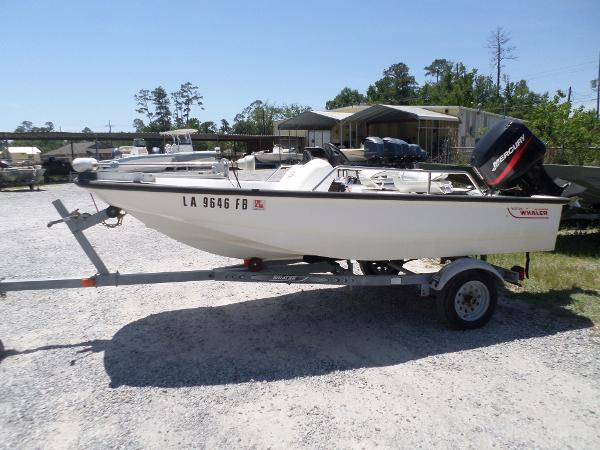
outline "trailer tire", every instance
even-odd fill
[[[451,328],[460,329],[473,329],[481,327],[489,321],[493,314],[497,303],[498,291],[497,281],[493,275],[480,270],[469,270],[456,275],[450,279],[440,294],[437,300],[438,312]]]

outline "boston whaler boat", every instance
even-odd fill
[[[473,171],[397,169],[337,165],[335,152],[330,152],[332,164],[314,156],[328,153],[312,147],[308,163],[290,167],[279,181],[240,181],[233,170],[234,177],[168,177],[161,174],[121,173],[116,177],[81,163],[78,184],[112,205],[93,214],[69,212],[59,199],[53,203],[62,218],[47,225],[66,224],[98,272],[94,276],[58,279],[0,280],[0,292],[199,281],[219,281],[358,286],[416,286],[421,296],[435,295],[442,318],[455,328],[478,328],[491,319],[498,297],[497,282],[517,283],[528,275],[528,257],[525,267],[500,268],[474,256],[495,253],[550,250],[554,248],[562,206],[568,202],[541,167],[545,147],[521,122],[498,123],[479,143],[472,157]],[[148,226],[191,246],[217,254],[245,259],[244,264],[213,269],[146,273],[110,272],[82,231],[114,217],[121,223],[125,210]],[[445,262],[438,271],[414,272],[403,266],[409,258],[444,257]],[[358,261],[364,275],[354,273],[354,260]]]
[[[286,260],[310,257],[367,261],[394,261],[418,258],[550,250],[554,248],[562,207],[568,200],[558,197],[560,189],[552,183],[540,165],[546,148],[522,123],[506,121],[496,126],[480,141],[472,159],[480,179],[465,172],[443,174],[438,171],[395,169],[380,169],[373,184],[364,183],[363,168],[348,166],[333,167],[326,161],[318,159],[290,168],[280,181],[235,181],[228,179],[164,179],[147,182],[102,180],[94,171],[79,174],[78,184],[106,202],[129,213],[150,227],[186,244],[215,254],[242,259]],[[454,189],[450,183],[439,185],[444,178],[463,176],[461,188]],[[410,185],[419,180],[419,188]],[[403,188],[403,179],[410,181]]]

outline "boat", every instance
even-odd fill
[[[45,170],[41,165],[33,164],[12,165],[12,163],[7,160],[0,160],[0,188],[27,185],[32,191],[36,185],[38,187],[43,183]]]
[[[284,163],[297,162],[301,161],[303,159],[303,155],[297,152],[293,149],[284,148],[279,145],[275,145],[271,151],[263,151],[253,152],[252,154],[258,163],[266,165],[280,165]]]
[[[365,156],[365,152],[364,147],[359,148],[340,148],[341,151],[346,157],[350,162],[363,162],[367,161]]]
[[[348,149],[340,148],[340,152],[347,158],[350,163],[358,163],[378,166],[412,168],[418,163],[428,159],[427,153],[418,145],[414,144],[410,144],[403,140],[395,138],[386,137],[382,138],[372,136],[365,138],[361,147]]]
[[[165,145],[165,153],[156,153],[149,154],[145,145],[137,145],[120,147],[122,154],[110,160],[103,160],[98,162],[98,167],[103,170],[126,172],[150,172],[202,170],[209,169],[221,154],[215,150],[199,151],[193,151],[191,135],[198,131],[194,129],[179,129],[159,133],[171,138],[172,142]]]
[[[195,178],[116,181],[102,180],[94,170],[79,173],[77,184],[114,207],[124,210],[150,227],[178,241],[207,252],[240,259],[291,260],[311,258],[344,259],[362,261],[394,261],[418,258],[553,250],[562,208],[569,200],[559,196],[560,188],[552,183],[540,167],[546,148],[521,122],[508,122],[496,124],[481,141],[473,155],[478,178],[465,171],[456,172],[409,169],[381,168],[393,181],[382,186],[364,186],[359,190],[361,172],[373,167],[333,166],[327,160],[315,158],[304,164],[288,167],[279,181],[242,181],[228,178],[214,179]],[[399,174],[408,172],[427,177],[428,184],[440,175],[464,177],[463,188],[421,192],[395,188],[403,181]]]
[[[563,184],[569,182],[570,184],[565,191],[564,195],[578,197],[586,204],[596,208],[600,208],[600,167],[594,166],[568,165],[552,164],[546,164],[544,167],[548,174],[559,184]]]

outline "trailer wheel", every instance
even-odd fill
[[[399,270],[391,266],[388,262],[384,261],[359,261],[359,266],[361,270],[364,275],[395,275],[399,274]]]
[[[445,319],[452,328],[463,329],[472,329],[480,327],[487,323],[492,316],[497,303],[497,281],[492,276],[477,270],[469,270],[455,276],[446,284],[438,299],[438,310],[443,319]]]

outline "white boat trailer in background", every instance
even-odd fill
[[[218,281],[359,286],[416,286],[421,297],[435,294],[438,298],[438,310],[446,321],[454,328],[476,328],[485,324],[492,316],[497,300],[497,287],[499,280],[517,284],[524,278],[525,269],[516,266],[509,270],[489,264],[483,259],[464,257],[454,259],[435,273],[415,273],[406,269],[400,264],[388,264],[399,273],[368,275],[355,275],[352,261],[347,261],[345,267],[335,260],[320,260],[315,257],[315,262],[285,261],[262,261],[256,258],[246,261],[244,265],[229,266],[206,270],[177,271],[123,274],[118,272],[110,272],[82,231],[115,217],[120,223],[124,214],[120,209],[112,206],[93,214],[69,212],[60,200],[55,200],[53,204],[62,218],[48,223],[48,227],[62,222],[66,224],[83,250],[98,271],[95,275],[88,277],[45,279],[0,279],[0,295],[13,291],[78,288],[200,281]]]

